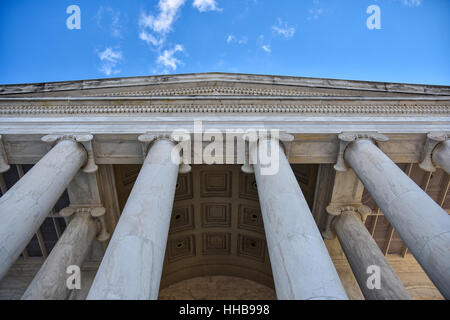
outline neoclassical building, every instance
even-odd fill
[[[450,140],[450,87],[438,86],[239,74],[207,73],[12,85],[0,85],[0,299],[410,299],[450,299]],[[276,155],[276,172],[265,175],[258,154]],[[192,147],[193,153],[173,151],[182,144]],[[231,131],[232,139],[217,140],[217,136]],[[249,140],[250,131],[258,134],[256,140]]]

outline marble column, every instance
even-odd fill
[[[346,162],[351,166],[380,208],[429,277],[444,296],[449,299],[450,293],[450,216],[418,186],[386,155],[369,139],[357,139],[349,144],[345,150],[344,157]]]
[[[338,207],[328,206],[327,211],[331,214],[336,216],[333,220],[333,228],[336,233],[342,248],[345,254],[365,299],[370,300],[410,300],[411,297],[381,251],[362,221],[369,212],[370,214],[370,208],[363,206],[350,206]],[[375,266],[379,268],[380,274],[380,289],[369,287],[367,283],[368,279],[371,274],[367,272],[370,266]]]
[[[0,199],[0,279],[5,275],[9,268],[16,260],[29,242],[77,172],[87,160],[86,150],[78,143],[70,139],[62,139],[26,174],[7,192]]]
[[[443,169],[447,174],[450,174],[450,140],[446,140],[446,141],[439,143],[435,148],[432,155],[432,159],[433,163],[437,165]]]
[[[69,296],[70,291],[65,283],[69,275],[66,272],[68,266],[75,265],[81,268],[95,237],[101,229],[101,225],[95,217],[104,214],[105,210],[101,207],[97,208],[88,208],[76,210],[69,207],[61,211],[61,216],[68,216],[74,214],[67,227],[59,240],[30,284],[21,299],[32,300],[64,300]],[[81,285],[84,285],[82,278]]]
[[[146,157],[114,232],[88,295],[87,299],[134,299],[138,300],[151,299],[157,299],[165,252],[179,167],[171,158],[171,154],[174,144],[170,140],[158,139],[152,145]]]
[[[293,172],[281,146],[276,149],[275,140],[269,149],[268,139],[259,140],[258,147],[251,148],[250,155],[254,168],[259,198],[263,219],[276,291],[278,299],[312,300],[319,299],[347,299],[347,296],[305,199]],[[263,172],[264,165],[256,159],[258,154],[269,154],[268,149],[273,150],[273,155],[278,155],[278,159],[272,157],[271,167],[279,170]]]

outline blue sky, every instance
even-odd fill
[[[150,75],[172,73],[225,72],[267,74],[396,82],[450,85],[450,0],[187,0],[69,0],[0,0],[0,83],[23,83]],[[71,5],[78,5],[81,13],[81,29],[68,29],[65,22],[71,15],[65,11]],[[366,22],[371,15],[366,12],[370,5],[377,5],[380,10],[381,29],[369,29]]]

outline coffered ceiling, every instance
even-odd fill
[[[242,173],[239,165],[218,166],[193,165],[191,173],[180,175],[177,183],[161,285],[163,287],[182,280],[198,276],[217,275],[236,276],[253,280],[272,287],[273,283],[262,218],[259,205],[257,187],[254,175]],[[139,172],[140,165],[115,165],[116,182],[120,207],[123,207]],[[318,165],[294,165],[294,172],[309,204],[312,205]]]

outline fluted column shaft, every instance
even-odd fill
[[[66,272],[68,266],[73,265],[81,267],[98,230],[97,222],[91,216],[89,213],[77,213],[70,222],[59,240],[30,284],[21,299],[42,300],[62,300],[67,298],[71,291],[67,287],[66,282],[68,275]]]
[[[9,268],[16,260],[33,236],[77,172],[87,160],[86,150],[79,144],[72,140],[62,140],[55,145],[44,157],[7,192],[0,199],[0,279],[5,275]]]
[[[286,157],[280,146],[279,151],[279,171],[275,174],[262,175],[261,170],[262,166],[258,163],[254,164],[254,168],[259,198],[272,268],[276,291],[278,299],[293,299],[297,300],[320,299],[347,299],[347,296],[314,220],[294,174]],[[267,140],[259,140],[259,147],[250,151],[253,163],[257,160],[258,148],[262,148],[262,154],[269,154]]]
[[[340,243],[362,292],[364,296],[367,300],[407,300],[411,298],[401,281],[395,273],[369,232],[355,212],[351,211],[344,211],[333,221],[334,227]],[[379,289],[375,288],[369,288],[367,282],[369,275],[367,272],[369,266],[376,266],[380,268],[380,277],[381,285]]]
[[[172,142],[168,140],[156,140],[148,153],[123,211],[88,295],[87,299],[157,299],[170,222],[179,166],[171,161]]]
[[[437,164],[440,167],[448,174],[450,174],[450,140],[446,140],[446,141],[439,143],[434,150],[432,156],[433,163]]]
[[[450,299],[450,216],[419,187],[391,160],[371,141],[367,139],[359,139],[349,144],[344,155],[346,162],[350,165],[376,202],[386,217],[396,230],[404,242],[436,286],[446,298]]]

